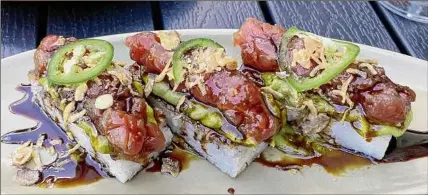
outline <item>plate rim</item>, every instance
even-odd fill
[[[187,36],[191,36],[192,34],[196,34],[219,35],[225,35],[232,34],[240,29],[235,29],[221,28],[217,29],[211,28],[208,29],[194,28],[191,29],[175,29],[179,34],[184,34]],[[363,48],[371,50],[377,50],[388,55],[397,55],[400,57],[408,58],[410,60],[415,60],[420,62],[418,63],[424,62],[428,63],[428,61],[423,59],[393,51],[388,50],[368,45],[349,41],[344,41],[355,44]],[[134,31],[136,32],[131,32],[114,34],[99,36],[83,38],[84,39],[93,39],[93,38],[97,39],[112,40],[117,39],[121,37],[129,36],[141,32],[145,31]],[[35,52],[36,48],[31,50],[26,51],[1,59],[1,62],[16,58],[20,55],[27,55],[31,53]],[[150,32],[155,32],[170,31],[174,29],[170,30],[150,30]]]

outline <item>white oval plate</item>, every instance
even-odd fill
[[[278,194],[291,193],[396,193],[428,193],[428,158],[418,159],[402,163],[384,164],[374,165],[360,170],[349,172],[345,175],[339,177],[328,174],[321,166],[306,167],[302,172],[294,173],[287,171],[281,171],[254,163],[244,172],[235,179],[229,177],[204,160],[192,161],[189,169],[185,170],[176,178],[158,173],[141,172],[132,180],[124,185],[113,178],[103,179],[98,182],[88,185],[71,188],[59,189],[61,188],[47,189],[35,187],[22,187],[11,180],[16,170],[11,167],[8,156],[17,146],[13,145],[1,144],[1,194],[14,193],[52,193],[56,194],[71,193],[75,194],[90,193],[118,193],[122,194],[137,193],[162,194],[171,193],[226,194],[229,188],[234,188],[236,193]],[[417,98],[413,106],[415,118],[409,129],[424,131],[428,130],[427,119],[427,75],[428,65],[427,61],[372,47],[361,45],[361,53],[359,58],[370,58],[377,59],[386,70],[391,79],[398,83],[412,87],[417,92]],[[1,60],[1,134],[14,130],[36,125],[35,121],[10,113],[8,106],[13,102],[24,96],[14,88],[21,83],[28,83],[27,72],[33,68],[33,56],[34,50],[23,53]],[[237,30],[229,29],[205,29],[201,30],[180,30],[183,39],[198,37],[205,37],[213,39],[224,46],[229,54],[240,60],[240,49],[232,46],[232,34]],[[124,44],[125,38],[133,33],[99,37],[111,42],[115,48],[115,59],[130,62],[129,51]]]

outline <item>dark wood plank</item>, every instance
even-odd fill
[[[423,59],[428,60],[428,24],[416,22],[410,20],[395,14],[391,12],[382,6],[377,2],[375,2],[381,13],[385,18],[386,22],[388,22],[398,39],[401,43],[408,54]]]
[[[257,1],[218,1],[214,2],[210,1],[186,1],[184,2],[160,2],[161,13],[164,26],[165,29],[177,29],[200,28],[237,28],[249,17],[255,17],[259,19],[264,20],[263,14]]]
[[[48,24],[47,30],[48,34],[56,34],[66,36],[74,36],[79,38],[83,38],[106,35],[154,29],[153,24],[151,6],[150,2],[50,2],[48,10]]]
[[[1,51],[1,56],[2,58],[36,48],[37,36],[37,18],[38,20],[37,7],[38,5],[34,3],[10,2],[2,2],[1,9]]]
[[[321,35],[368,45],[390,50],[395,51],[400,51],[369,3],[362,1],[312,1],[268,1],[267,4],[272,14],[273,22],[280,24],[286,27],[296,26],[302,29]]]

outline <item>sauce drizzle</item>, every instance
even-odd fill
[[[307,158],[301,157],[303,158],[289,156],[277,149],[266,149],[269,150],[274,150],[274,152],[276,159],[272,160],[265,157],[264,152],[260,157],[256,159],[256,162],[268,167],[273,167],[282,170],[300,169],[304,166],[311,166],[315,164],[321,165],[328,173],[339,177],[348,171],[357,169],[371,165],[382,163],[387,163],[404,162],[420,158],[428,157],[428,143],[424,142],[420,143],[419,138],[412,142],[412,138],[406,138],[405,141],[414,143],[417,145],[412,145],[405,147],[397,147],[396,138],[393,138],[383,159],[379,160],[375,160],[367,156],[358,154],[343,148],[335,149],[331,149],[319,157]],[[412,132],[406,132],[406,134],[413,134]],[[428,134],[426,133],[417,133],[420,134]]]
[[[164,152],[158,157],[153,161],[153,166],[147,169],[146,171],[149,172],[161,172],[162,162],[162,158],[170,158],[178,161],[179,163],[180,168],[180,172],[184,171],[190,167],[190,163],[191,161],[200,159],[200,158],[191,152],[189,151],[179,144],[174,143],[172,144],[173,148],[168,150]]]
[[[1,136],[1,142],[8,144],[22,144],[25,142],[30,141],[36,143],[40,135],[44,134],[46,138],[43,143],[43,146],[48,147],[52,146],[49,141],[51,140],[58,139],[62,140],[62,144],[54,145],[54,148],[57,153],[68,150],[67,145],[68,144],[76,145],[68,137],[66,133],[49,118],[36,103],[32,101],[33,97],[31,86],[22,84],[15,89],[26,94],[23,98],[11,104],[9,108],[12,113],[32,119],[39,123],[34,127],[9,132]],[[37,186],[44,187],[72,187],[78,185],[90,184],[99,180],[103,177],[107,177],[108,175],[101,165],[94,160],[88,155],[84,155],[79,162],[75,162],[70,156],[60,160],[69,160],[71,161],[62,166],[62,169],[54,169],[50,167],[43,169],[41,182]],[[79,151],[83,154],[83,149]]]
[[[270,160],[266,158],[263,154],[258,158],[257,157],[256,162],[260,163],[265,166],[277,168],[281,170],[301,169],[304,166],[311,166],[315,164],[321,165],[327,172],[333,175],[338,176],[342,175],[347,172],[345,171],[358,169],[370,165],[374,163],[369,159],[338,150],[330,150],[324,154],[318,157],[308,158],[300,158],[287,156],[286,154],[279,154],[283,152],[278,153],[280,160]],[[276,148],[272,150],[277,150]]]
[[[227,190],[230,195],[234,195],[235,193],[235,189],[233,188],[228,188],[228,190]]]

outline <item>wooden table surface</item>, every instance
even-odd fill
[[[265,2],[251,1],[230,1],[222,2],[198,1],[182,1],[178,2],[1,2],[1,28],[2,32],[1,57],[3,58],[29,50],[34,49],[45,35],[54,34],[84,38],[105,35],[150,30],[201,28],[239,28],[240,24],[248,17],[254,17],[273,24],[279,24],[287,28],[293,26],[325,36],[351,41],[398,52],[428,60],[428,25],[411,21],[396,15],[385,9],[376,2],[354,1],[333,1],[319,2],[297,1],[269,1]]]

